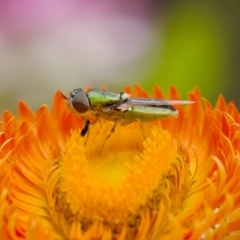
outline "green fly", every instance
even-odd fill
[[[94,124],[99,118],[103,118],[110,121],[113,121],[114,123],[110,133],[106,137],[105,141],[109,138],[113,132],[114,132],[118,122],[123,126],[137,121],[139,122],[141,127],[141,122],[147,121],[147,122],[161,119],[172,116],[177,117],[179,112],[171,105],[188,104],[194,103],[192,101],[172,100],[166,100],[147,98],[131,98],[130,94],[123,92],[118,92],[118,93],[100,89],[92,89],[85,93],[81,88],[77,88],[71,92],[69,97],[66,97],[63,93],[63,97],[67,100],[67,105],[70,110],[81,117],[85,123],[83,128],[80,133],[83,138],[88,132],[90,124]],[[89,113],[95,117],[95,120],[92,122],[84,115]],[[101,152],[105,143],[104,143],[100,152]]]

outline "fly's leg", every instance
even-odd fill
[[[85,121],[85,124],[83,128],[80,133],[83,138],[86,134],[87,133],[88,133],[90,122],[88,119]]]
[[[107,140],[108,138],[109,140],[109,137],[113,134],[115,130],[117,125],[117,121],[115,121],[114,124],[111,129],[110,133],[107,135],[101,148],[99,154],[100,155],[104,147]]]
[[[137,118],[136,121],[138,121],[140,127],[142,132],[143,138],[146,139],[146,135],[145,137],[144,132],[142,124],[140,120],[140,119]]]
[[[86,145],[89,137],[90,129],[90,124],[92,125],[96,123],[99,118],[100,117],[96,117],[96,119],[92,122],[91,122],[87,119],[83,117],[84,122],[85,124],[83,128],[80,133],[80,134],[83,138],[86,134],[86,140],[84,144],[85,147]]]
[[[144,132],[142,124],[139,118],[137,118],[133,120],[127,120],[123,119],[125,120],[120,120],[120,124],[123,126],[125,126],[132,123],[137,121],[138,122],[142,132],[143,138],[146,139],[146,135],[145,137]]]
[[[85,118],[83,118],[85,124],[83,128],[80,133],[80,134],[83,138],[87,133],[85,144],[84,142],[84,146],[86,146],[89,135],[90,130],[89,127],[90,123],[91,124],[89,120]]]

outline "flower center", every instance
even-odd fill
[[[161,194],[162,177],[167,174],[171,166],[177,158],[178,154],[177,146],[173,144],[171,136],[168,132],[158,127],[152,127],[149,123],[143,135],[138,123],[134,123],[123,127],[118,125],[115,132],[106,140],[106,136],[110,133],[111,127],[111,122],[95,123],[90,129],[89,137],[82,138],[78,132],[73,132],[59,160],[59,174],[60,178],[56,187],[58,195],[55,207],[59,210],[61,207],[66,221],[70,224],[74,221],[73,218],[83,224],[82,228],[86,228],[96,220],[112,224],[125,223],[135,216],[138,218],[144,208],[152,208],[152,203],[159,204],[159,197]]]

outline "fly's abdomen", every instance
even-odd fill
[[[170,105],[165,105],[161,106],[135,106],[128,109],[123,115],[124,120],[129,121],[133,120],[138,119],[141,121],[152,121],[157,120],[168,117],[173,117],[171,116],[177,117],[178,115],[178,111]]]

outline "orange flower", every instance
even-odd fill
[[[240,124],[240,116],[233,103],[227,104],[221,95],[214,109],[207,100],[202,100],[198,89],[189,94],[189,99],[196,102],[192,105],[178,107],[179,115],[178,119],[171,118],[149,123],[142,123],[144,136],[138,122],[124,126],[118,125],[114,133],[106,142],[102,152],[98,154],[112,125],[109,121],[102,120],[91,126],[88,142],[78,134],[83,126],[82,120],[68,110],[60,92],[56,93],[51,111],[45,106],[41,107],[35,115],[24,102],[20,102],[18,117],[13,116],[9,111],[4,112],[0,126],[0,187],[1,191],[0,202],[0,239],[9,239],[136,239],[239,239],[240,235]],[[149,96],[137,85],[134,90],[128,87],[125,91],[135,96]],[[179,99],[176,89],[171,87],[169,99]],[[154,90],[154,97],[163,98],[161,91],[157,86]]]

